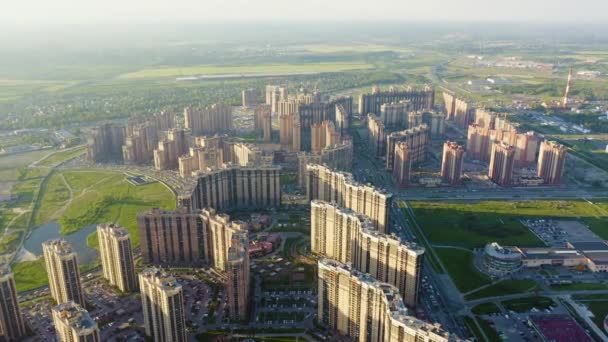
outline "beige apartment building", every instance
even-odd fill
[[[350,209],[358,213],[368,216],[371,220],[376,228],[381,232],[387,232],[389,227],[389,216],[392,199],[392,194],[368,185],[364,185],[356,182],[350,173],[333,170],[324,165],[308,164],[307,169],[306,185],[307,197],[309,201],[315,200],[319,200],[337,203],[337,205]]]
[[[182,287],[173,276],[154,267],[143,269],[139,276],[139,285],[140,289],[146,335],[156,342],[185,342],[189,340],[186,331],[184,301]]]
[[[401,131],[391,133],[386,136],[386,169],[392,171],[394,166],[395,147],[398,142],[403,142],[408,146],[411,162],[414,165],[425,161],[427,148],[430,141],[429,134],[429,130],[427,124],[420,124],[422,125]]]
[[[456,143],[457,142],[446,141],[443,146],[443,150],[441,172],[441,176],[445,181],[451,185],[456,185],[460,183],[462,175],[465,152],[464,148]]]
[[[126,293],[136,291],[138,283],[137,282],[132,248],[130,235],[125,228],[114,224],[101,224],[97,226],[97,233],[99,244],[99,248],[104,278],[112,285],[117,287],[121,291]]]
[[[379,233],[368,218],[351,210],[340,207],[332,203],[321,201],[311,201],[311,252],[345,263],[352,264],[355,269],[368,274],[381,281],[389,283],[397,287],[408,306],[415,307],[418,301],[424,249],[416,244],[401,241],[397,236]]]
[[[330,329],[350,338],[355,341],[366,342],[437,342],[460,341],[458,338],[441,329],[440,325],[427,323],[414,317],[414,313],[407,309],[398,290],[394,286],[377,280],[367,274],[354,270],[345,264],[330,259],[323,259],[318,261],[318,309],[317,316],[319,321]]]
[[[84,292],[81,285],[79,265],[76,252],[74,252],[70,244],[64,240],[60,239],[55,239],[44,242],[42,246],[46,269],[49,281],[49,286],[51,295],[55,302],[60,304],[72,301],[80,305],[85,306]]]
[[[367,113],[372,113],[379,116],[382,104],[398,103],[401,101],[409,101],[411,106],[411,110],[415,111],[422,110],[431,110],[433,107],[435,99],[435,91],[430,87],[425,87],[422,89],[416,90],[408,87],[404,90],[400,90],[396,88],[392,88],[388,91],[382,91],[372,88],[372,93],[362,94],[359,95],[358,108],[358,113],[364,115]]]
[[[19,301],[17,294],[15,282],[13,274],[8,263],[2,262],[0,265],[0,340],[7,341],[15,341],[19,340],[26,335],[26,329],[20,308]]]
[[[232,235],[232,244],[228,252],[228,257],[226,263],[225,271],[227,274],[227,285],[228,309],[229,315],[232,320],[247,321],[248,317],[249,299],[250,265],[248,249],[249,244],[247,231],[243,230]]]
[[[509,186],[513,184],[513,178],[512,180],[515,152],[514,147],[503,142],[496,141],[492,146],[492,153],[489,166],[488,177],[495,183],[501,186]]]
[[[374,151],[376,156],[384,156],[386,152],[386,130],[384,124],[381,119],[377,116],[373,114],[367,114],[367,125],[370,148]]]
[[[52,316],[57,338],[61,342],[101,342],[100,331],[96,322],[82,306],[72,301],[68,301],[52,308]]]
[[[228,131],[232,129],[232,107],[227,105],[219,104],[214,104],[205,108],[196,108],[188,107],[184,109],[184,116],[185,128],[190,129],[192,136],[198,136],[202,135]]]
[[[544,140],[540,147],[540,151],[538,160],[537,175],[542,178],[545,184],[554,185],[560,184],[566,160],[567,152],[567,148],[564,146],[553,141]]]
[[[412,163],[411,159],[410,152],[408,145],[404,142],[398,142],[395,147],[394,158],[394,166],[392,172],[394,182],[401,187],[406,187],[409,185],[410,181]]]

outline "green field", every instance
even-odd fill
[[[26,167],[36,161],[51,153],[51,150],[39,150],[41,151],[36,151],[11,155],[0,156],[0,181],[17,181],[20,176],[22,172],[25,172],[22,168]]]
[[[464,298],[467,300],[472,300],[489,297],[493,297],[523,293],[533,291],[538,285],[535,281],[531,280],[504,280],[490,286],[469,294]]]
[[[60,163],[74,158],[86,152],[86,148],[84,147],[79,147],[63,151],[59,151],[49,155],[37,164],[39,166],[54,166]]]
[[[592,319],[595,324],[601,329],[603,329],[603,323],[604,319],[608,317],[608,298],[604,295],[587,295],[587,296],[576,298],[576,296],[572,297],[578,301],[578,302],[585,305],[592,312],[594,316]]]
[[[516,312],[520,313],[527,312],[534,308],[541,310],[547,309],[555,304],[551,298],[539,296],[524,298],[502,301],[501,303],[505,309]]]
[[[17,291],[25,291],[49,284],[43,258],[40,258],[34,261],[27,261],[19,263],[13,266],[12,269],[15,279]]]
[[[127,182],[124,174],[110,171],[93,171],[78,170],[56,172],[50,177],[41,200],[36,221],[39,225],[56,219],[61,226],[61,234],[68,234],[91,224],[107,222],[116,222],[128,229],[131,234],[133,244],[137,246],[139,241],[136,218],[137,213],[153,207],[160,207],[168,209],[175,209],[175,198],[172,192],[159,182],[140,186],[135,186]],[[96,234],[92,234],[87,242],[92,246],[97,246]],[[72,188],[71,194],[68,185]]]
[[[518,220],[537,217],[550,218],[595,218],[603,213],[598,208],[584,201],[576,200],[569,201],[541,201],[527,202],[519,201],[513,202],[495,201],[473,202],[429,202],[411,201],[410,204],[414,211],[418,221],[427,236],[433,243],[460,246],[468,248],[483,247],[486,243],[495,241],[503,245],[534,246],[542,246],[542,242],[523,225]]]
[[[158,78],[203,75],[215,75],[234,74],[283,73],[287,74],[292,73],[308,73],[339,72],[353,70],[372,69],[375,65],[364,62],[321,62],[323,63],[291,64],[268,64],[246,65],[204,65],[181,67],[162,67],[145,69],[120,75],[119,78],[130,79]]]
[[[572,291],[595,290],[608,290],[608,284],[602,283],[574,283],[570,284],[555,284],[550,286],[552,290],[561,291]]]
[[[490,283],[490,278],[476,269],[473,262],[474,256],[472,252],[458,249],[448,248],[435,248],[435,250],[456,286],[462,293],[465,293],[473,290],[479,287]]]
[[[476,306],[471,309],[472,312],[477,315],[484,315],[497,314],[501,312],[497,305],[491,302],[487,303],[483,303]]]

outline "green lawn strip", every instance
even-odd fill
[[[479,316],[476,316],[476,319],[488,340],[491,342],[495,342],[502,341],[496,330],[492,327],[489,323]]]
[[[12,267],[13,274],[14,274],[17,291],[20,292],[37,288],[48,284],[48,280],[43,257],[33,261],[25,261],[17,264]]]
[[[608,290],[608,284],[602,283],[574,283],[570,284],[554,284],[550,286],[552,290],[558,291],[562,291],[593,290]]]
[[[422,244],[426,251],[425,257],[430,263],[434,270],[439,273],[445,273],[440,263],[437,259],[438,257],[433,249],[424,237],[423,233],[418,229],[416,224],[414,224],[413,219],[402,201],[399,201],[398,204],[404,214],[407,221],[418,243]]]
[[[588,295],[574,294],[571,298],[577,301],[585,301],[604,300],[608,300],[608,294],[592,294]]]
[[[547,309],[555,304],[551,298],[540,296],[533,296],[535,297],[522,298],[502,301],[501,303],[505,309],[516,312],[520,313],[527,312],[534,308],[541,310]]]
[[[608,218],[604,217],[584,217],[583,220],[589,228],[592,231],[596,234],[601,238],[608,241]]]
[[[491,281],[490,277],[482,273],[476,269],[473,262],[474,256],[472,252],[458,249],[437,247],[436,246],[435,250],[456,286],[462,293],[466,293],[482,286],[490,283]]]
[[[599,217],[601,214],[596,207],[582,200],[556,201],[541,201],[525,202],[521,201],[507,202],[503,201],[455,202],[410,201],[409,203],[413,209],[420,225],[426,235],[432,243],[439,244],[457,245],[468,248],[482,247],[489,242],[495,241],[503,245],[536,246],[543,246],[542,242],[519,221],[521,219],[541,217],[546,218],[563,219],[588,218]]]
[[[534,290],[538,285],[535,281],[531,280],[504,280],[497,283],[469,294],[465,296],[465,300],[474,300],[489,297],[494,297],[499,296],[516,294],[528,292]]]
[[[38,210],[36,212],[36,216],[34,219],[34,225],[39,225],[50,221],[53,215],[65,205],[70,198],[70,193],[63,180],[61,174],[57,172],[53,172],[49,177],[46,184]]]
[[[483,342],[485,340],[482,333],[479,329],[475,323],[475,319],[471,317],[467,316],[466,316],[462,318],[465,326],[469,332],[475,339],[477,341]]]
[[[582,304],[586,305],[588,309],[592,312],[594,316],[592,319],[598,328],[603,329],[603,325],[604,319],[608,317],[608,300],[597,300],[595,301],[582,302]]]
[[[483,303],[476,306],[471,309],[472,312],[477,315],[487,315],[500,313],[500,310],[496,304],[491,302],[487,302],[489,303]]]
[[[67,161],[85,153],[86,147],[83,146],[65,151],[59,151],[49,155],[37,164],[39,166],[53,166],[63,162]]]

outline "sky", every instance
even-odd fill
[[[284,20],[295,21],[318,20],[329,21],[378,20],[405,21],[509,21],[573,22],[608,21],[608,0],[344,0],[5,0],[0,8],[0,23],[11,26],[32,27],[54,25],[117,23],[146,23],[180,21]]]

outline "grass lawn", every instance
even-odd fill
[[[338,72],[352,70],[372,69],[375,65],[363,62],[322,62],[322,63],[278,64],[237,65],[202,65],[183,67],[162,67],[145,69],[120,75],[119,78],[128,79],[160,78],[167,77],[206,75],[239,74],[274,73],[287,73],[320,72]]]
[[[550,286],[552,290],[561,291],[594,290],[608,290],[608,284],[600,283],[573,283],[571,284],[555,284]]]
[[[483,342],[484,340],[483,336],[481,332],[475,323],[475,319],[468,316],[466,316],[462,318],[465,326],[469,332],[475,339],[477,341]]]
[[[541,310],[547,309],[556,303],[550,298],[541,296],[536,296],[534,297],[522,298],[503,301],[501,303],[505,309],[516,312],[520,313],[527,312],[534,308]]]
[[[162,184],[157,182],[139,186],[135,186],[127,182],[124,174],[118,172],[74,170],[58,172],[50,178],[42,198],[37,223],[45,223],[60,208],[65,207],[56,218],[61,226],[61,234],[68,234],[79,230],[87,225],[106,222],[117,222],[129,230],[134,246],[139,245],[139,237],[136,219],[137,213],[153,207],[160,207],[168,209],[175,209],[175,198],[172,192]],[[92,233],[86,242],[93,247],[97,246],[96,234]],[[63,181],[62,175],[73,190],[73,197],[69,199],[69,190]]]
[[[472,312],[477,315],[486,315],[500,313],[500,310],[496,304],[490,302],[488,303],[483,303],[476,306],[472,308]]]
[[[463,293],[471,291],[479,287],[487,284],[491,282],[491,278],[476,269],[473,262],[474,257],[473,252],[450,248],[435,248],[435,251],[441,260],[458,289]]]
[[[413,201],[409,202],[415,213],[419,223],[429,240],[436,244],[445,244],[462,246],[468,248],[481,247],[489,242],[495,241],[503,245],[536,246],[543,246],[542,242],[523,225],[518,220],[527,218],[540,217],[557,219],[562,218],[595,218],[602,214],[598,208],[584,201],[576,200],[568,201],[554,201],[514,202],[494,201],[472,202],[431,202]]]
[[[12,268],[13,274],[14,274],[17,291],[25,291],[49,284],[48,283],[47,275],[43,258],[40,258],[34,261],[26,261],[16,264]]]
[[[72,149],[61,151],[59,151],[49,155],[38,163],[39,166],[53,166],[62,162],[69,160],[78,156],[86,152],[86,147],[83,146]]]
[[[26,172],[20,168],[23,168],[51,153],[51,150],[41,150],[39,151],[35,151],[23,153],[0,156],[0,181],[16,181],[19,177],[21,172]]]
[[[489,297],[493,297],[505,295],[517,294],[526,292],[531,291],[539,285],[535,281],[531,280],[504,280],[495,284],[477,291],[470,294],[465,297],[466,300],[472,300]]]
[[[497,342],[502,341],[499,336],[496,330],[487,322],[482,318],[478,316],[476,316],[476,318],[483,331],[490,342]]]
[[[603,330],[603,320],[607,317],[608,313],[608,300],[595,300],[591,301],[581,301],[582,304],[586,305],[588,309],[592,312],[594,316],[592,319],[596,326]]]

